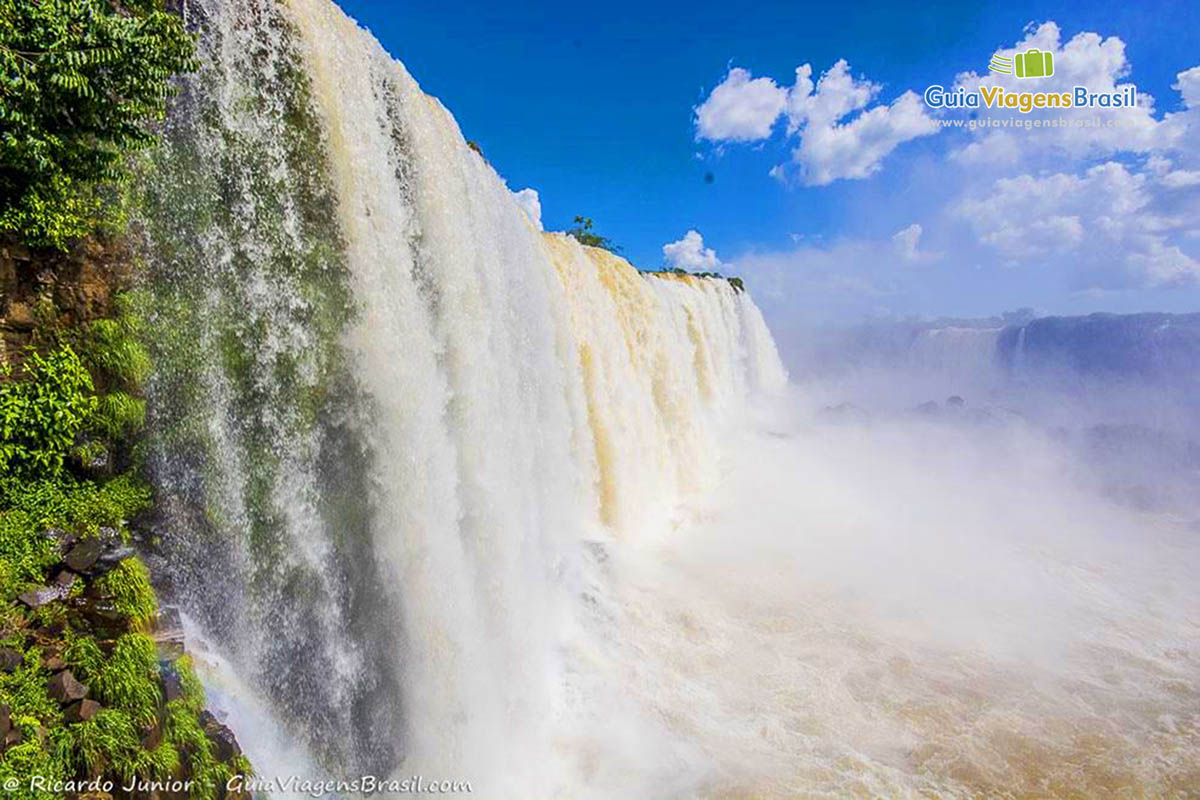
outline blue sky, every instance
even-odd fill
[[[793,2],[711,5],[648,0],[604,4],[389,3],[339,0],[341,7],[376,35],[431,93],[441,98],[513,189],[536,188],[546,229],[565,229],[575,214],[590,215],[636,265],[662,266],[664,246],[695,230],[704,245],[674,249],[685,266],[720,262],[722,271],[747,274],[772,320],[992,313],[1024,305],[1059,314],[1101,310],[1200,310],[1200,180],[1199,100],[1194,114],[1185,106],[1177,75],[1200,64],[1200,15],[1194,2],[939,4],[913,11],[900,4],[805,4]],[[1130,123],[1128,138],[1026,140],[1008,132],[1009,145],[960,131],[928,132],[928,112],[890,108],[902,95],[974,70],[984,79],[990,55],[1028,40],[1060,47],[1058,63],[1101,82],[1133,83],[1156,102]],[[695,112],[737,67],[770,98],[796,97],[796,67],[809,63],[814,83],[843,58],[850,92],[866,87],[870,99],[831,121],[841,127],[878,108],[880,128],[862,139],[886,151],[880,156],[791,156],[807,140],[819,151],[815,121],[782,113],[764,138],[741,134],[718,118],[706,133]],[[1052,229],[1021,233],[991,203],[1042,197],[1042,214],[1054,217]],[[1146,220],[1114,230],[1112,207]],[[750,95],[733,85],[728,113]],[[973,145],[977,162],[969,166],[962,153]]]

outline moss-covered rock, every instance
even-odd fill
[[[152,505],[136,452],[144,406],[138,394],[149,369],[148,354],[138,339],[139,325],[135,304],[106,289],[104,306],[113,316],[90,316],[85,308],[63,313],[50,294],[29,331],[19,363],[0,375],[0,629],[0,786],[11,780],[18,798],[46,798],[100,791],[113,797],[220,798],[231,775],[250,771],[231,733],[204,709],[203,691],[186,658],[161,651],[152,635],[159,609],[147,569],[135,552],[126,522]],[[50,273],[64,258],[56,254],[40,267]],[[50,275],[44,282],[60,286],[60,278]]]

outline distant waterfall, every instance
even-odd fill
[[[160,149],[145,165],[142,182],[148,289],[155,299],[151,466],[159,489],[162,561],[180,601],[238,678],[238,687],[280,727],[279,744],[242,737],[263,772],[288,766],[276,750],[305,751],[309,770],[413,770],[487,781],[495,797],[542,784],[553,795],[552,754],[555,720],[571,694],[571,638],[589,611],[583,600],[592,545],[651,526],[689,493],[712,490],[718,452],[712,428],[757,393],[777,391],[787,381],[773,342],[753,301],[723,280],[641,274],[618,257],[533,228],[493,169],[466,144],[449,112],[328,0],[204,0],[188,12],[201,37],[202,71],[185,81]]]

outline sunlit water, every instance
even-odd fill
[[[214,699],[260,771],[342,779],[364,772],[470,780],[479,798],[613,798],[923,796],[1186,796],[1197,788],[1196,537],[1176,520],[1124,511],[1093,492],[1041,433],[1015,425],[985,430],[901,421],[865,426],[817,424],[805,397],[789,396],[775,346],[752,299],[723,280],[643,275],[616,256],[534,228],[492,167],[466,144],[452,116],[373,40],[326,0],[205,0],[196,9],[205,64],[173,112],[159,201],[146,215],[158,372],[151,394],[153,462],[176,596],[191,616]]]

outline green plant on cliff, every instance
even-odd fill
[[[14,781],[18,788],[9,795],[24,800],[48,800],[59,795],[30,783],[38,775],[48,784],[99,774],[125,782],[136,776],[153,781],[190,776],[194,800],[214,800],[234,771],[248,771],[243,758],[218,759],[202,717],[204,698],[188,663],[163,666],[153,640],[142,631],[157,609],[146,568],[136,557],[126,558],[102,575],[74,574],[71,588],[56,599],[33,608],[17,599],[29,591],[58,585],[53,578],[63,570],[63,537],[127,539],[126,520],[150,504],[150,490],[132,471],[112,477],[94,475],[80,453],[85,447],[105,452],[130,431],[105,404],[127,402],[148,372],[148,360],[136,337],[137,316],[122,312],[116,319],[82,329],[54,330],[41,342],[48,352],[29,351],[18,374],[6,374],[0,385],[0,613],[0,643],[9,666],[0,670],[0,704],[8,706],[12,726],[0,748],[0,781]],[[49,691],[50,659],[59,657],[89,689],[89,698],[102,706],[90,718],[73,720]],[[163,670],[178,673],[182,695],[163,707]]]
[[[137,626],[141,626],[152,619],[157,610],[156,598],[150,584],[148,571],[142,562],[133,558],[124,560],[112,571],[94,581],[95,588],[110,600],[116,612],[128,618]]]
[[[25,380],[0,382],[0,474],[21,477],[43,474],[54,478],[61,472],[64,461],[77,436],[96,408],[92,378],[74,351],[66,344],[45,357],[33,351],[24,364]],[[0,365],[0,379],[11,377],[11,368]]]
[[[178,17],[165,10],[162,0],[0,0],[0,199],[0,231],[14,234],[29,245],[64,248],[69,240],[118,221],[120,204],[112,202],[125,177],[124,154],[146,147],[156,141],[147,124],[164,116],[173,74],[193,69],[193,41]]]
[[[146,411],[145,402],[138,395],[151,370],[151,358],[141,341],[142,317],[137,309],[143,298],[134,291],[114,296],[114,317],[94,321],[87,326],[79,344],[81,356],[92,372],[106,376],[104,390],[99,393],[92,426],[93,432],[111,441],[118,442],[139,432],[144,424]],[[79,453],[80,458],[86,460],[86,453]]]
[[[594,230],[594,221],[590,218],[579,216],[574,216],[574,225],[566,233],[584,245],[602,248],[614,253],[620,252],[621,248],[613,243],[610,238],[597,234]]]

